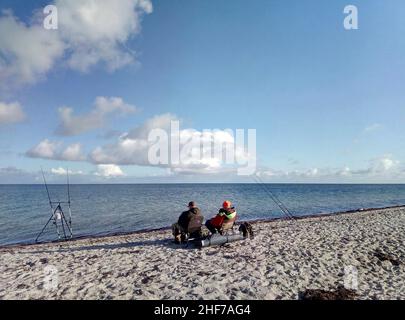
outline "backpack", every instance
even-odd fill
[[[252,225],[251,224],[247,222],[244,222],[240,225],[239,230],[239,231],[243,233],[243,235],[246,239],[248,236],[251,240],[252,239],[254,238],[254,234]]]

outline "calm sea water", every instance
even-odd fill
[[[261,185],[253,184],[148,184],[144,185],[71,185],[71,193],[74,236],[100,235],[154,228],[165,227],[174,222],[190,200],[196,200],[206,218],[214,215],[224,199],[230,200],[235,204],[241,220],[281,217],[282,213],[269,197]],[[267,184],[266,187],[276,194],[295,215],[300,216],[315,214],[322,214],[361,208],[381,207],[405,204],[405,185],[343,185],[299,184]],[[32,242],[51,214],[44,185],[0,185],[0,245],[8,244]],[[49,185],[52,200],[62,201],[67,198],[66,185]],[[55,229],[50,224],[42,240],[55,240]]]

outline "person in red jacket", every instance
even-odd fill
[[[237,213],[234,207],[232,207],[232,203],[229,201],[224,201],[222,207],[216,216],[206,222],[206,226],[212,234],[214,234],[220,231],[224,223],[230,223],[235,221]]]

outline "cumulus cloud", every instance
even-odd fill
[[[71,161],[79,161],[84,160],[84,156],[82,154],[82,148],[80,143],[77,143],[70,145],[61,153],[60,158],[64,160]]]
[[[82,146],[78,143],[67,146],[64,150],[63,145],[61,142],[52,141],[45,139],[35,146],[26,152],[26,156],[33,158],[38,158],[55,160],[72,161],[81,161],[86,160],[82,153]]]
[[[19,103],[16,102],[7,104],[7,103],[0,102],[0,125],[5,124],[17,123],[23,121],[26,117],[25,113],[24,112]]]
[[[152,5],[150,1],[146,0],[122,0],[118,1],[112,0],[87,0],[78,2],[74,0],[57,0],[54,4],[58,7],[60,28],[64,42],[67,43],[70,54],[67,61],[68,65],[72,68],[84,72],[89,70],[89,68],[100,62],[104,62],[109,70],[115,70],[133,62],[135,57],[129,50],[125,50],[124,46],[131,36],[135,35],[140,32],[141,18],[143,14],[152,12]]]
[[[210,130],[180,129],[180,120],[174,115],[167,113],[150,118],[141,125],[121,135],[108,144],[94,148],[88,156],[84,156],[81,144],[77,143],[64,147],[62,142],[45,139],[26,152],[27,157],[71,161],[87,161],[96,165],[106,165],[109,169],[113,165],[119,166],[124,165],[135,165],[170,169],[173,173],[190,174],[234,173],[242,166],[255,158],[244,145],[238,144],[232,130]],[[66,118],[63,127],[65,133],[77,133],[99,125],[106,114],[115,110],[125,111],[132,110],[130,106],[123,104],[122,100],[113,100],[118,103],[111,104],[109,100],[103,98],[97,100],[96,107],[92,112],[86,115]],[[150,159],[152,147],[157,145],[157,140],[151,139],[149,135],[154,129],[158,129],[166,134],[166,142],[157,153],[167,153],[166,161],[160,161],[154,162]],[[178,140],[178,150],[172,154],[172,143],[173,139]],[[177,153],[178,161],[174,161],[171,156]],[[119,171],[114,169],[118,176]],[[176,126],[176,130],[171,126]]]
[[[28,151],[27,154],[29,157],[38,158],[50,158],[48,159],[54,158],[56,153],[56,149],[59,147],[60,143],[52,142],[47,139],[46,139],[42,141],[37,145]]]
[[[399,166],[400,162],[400,161],[393,158],[392,155],[384,155],[384,156],[377,158],[371,160],[371,165],[368,169],[370,173],[374,173],[375,174],[387,172],[395,170]]]
[[[144,124],[118,137],[116,142],[94,149],[90,156],[91,162],[98,164],[111,164],[111,163],[119,165],[149,165],[148,156],[148,152],[150,144],[148,141],[149,132],[153,129],[159,128],[168,131],[170,128],[171,121],[178,120],[176,116],[168,113],[168,114],[159,115],[147,120]]]
[[[123,172],[119,166],[112,164],[100,164],[102,165],[97,165],[97,170],[95,174],[95,175],[108,178],[119,177],[125,176],[124,172]]]
[[[121,135],[115,142],[96,148],[91,153],[89,157],[92,162],[96,164],[136,165],[145,166],[156,166],[164,168],[170,168],[173,172],[186,174],[209,173],[223,173],[229,171],[236,171],[235,166],[228,165],[225,151],[228,148],[234,151],[233,156],[241,163],[248,161],[250,155],[241,147],[236,145],[234,135],[228,130],[206,130],[200,131],[193,129],[183,129],[178,131],[179,139],[179,160],[177,163],[169,160],[165,163],[151,163],[149,157],[149,152],[151,147],[155,142],[148,140],[150,132],[155,129],[160,129],[167,133],[169,141],[174,133],[170,131],[172,121],[176,122],[179,120],[175,115],[169,114],[162,114],[149,119],[142,125],[128,132]],[[172,146],[168,144],[167,152],[170,156]]]
[[[64,43],[60,40],[57,33],[50,32],[44,29],[42,25],[28,26],[13,16],[11,12],[4,12],[0,17],[0,81],[3,85],[31,83],[44,76],[54,65],[56,60],[63,55],[65,47]]]
[[[34,19],[29,23],[24,23],[14,16],[11,11],[3,12],[0,17],[0,79],[3,84],[12,82],[16,84],[33,83],[47,74],[57,63],[82,72],[87,72],[92,67],[101,63],[105,65],[108,70],[113,71],[134,62],[136,53],[127,48],[128,41],[141,30],[142,15],[152,13],[152,3],[148,0],[84,0],[80,1],[72,0],[57,0],[53,3],[58,9],[58,30],[44,30],[41,19]]]
[[[57,134],[65,136],[69,136],[81,134],[104,126],[106,117],[116,113],[117,114],[126,114],[136,112],[136,107],[125,103],[122,98],[116,97],[97,97],[94,103],[94,107],[88,114],[74,115],[74,111],[72,108],[66,107],[59,108],[60,123],[56,131]]]

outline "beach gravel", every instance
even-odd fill
[[[118,236],[84,239],[68,242],[21,246],[0,247],[0,299],[299,299],[307,297],[333,297],[332,292],[346,293],[342,288],[349,290],[348,298],[361,299],[405,299],[405,207],[400,207],[301,219],[294,221],[282,220],[253,223],[255,238],[215,247],[199,249],[174,244],[169,230],[155,231]]]

